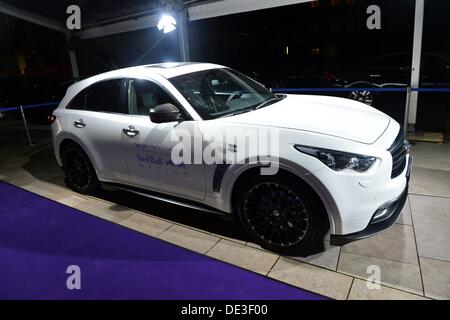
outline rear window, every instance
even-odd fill
[[[122,79],[113,80],[105,81],[95,84],[88,88],[86,100],[85,105],[85,110],[104,112],[108,112],[123,113],[123,108],[120,106],[122,105],[120,100],[122,84]]]
[[[124,113],[128,113],[126,107],[122,101],[121,96],[122,86],[123,82],[122,79],[116,79],[114,80],[102,81],[91,86],[85,89],[75,96],[69,104],[68,103],[67,109],[94,111],[101,112]]]
[[[86,91],[87,90],[83,90],[83,91],[73,98],[71,102],[68,104],[67,109],[83,110],[85,109]]]

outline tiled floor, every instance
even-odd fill
[[[412,147],[415,162],[408,201],[397,223],[389,230],[374,237],[349,244],[341,248],[329,246],[329,236],[324,239],[325,251],[308,257],[282,257],[262,249],[250,242],[237,224],[224,221],[219,218],[140,197],[107,191],[98,198],[76,194],[66,188],[63,182],[62,173],[54,160],[50,144],[48,128],[35,128],[32,132],[33,138],[40,143],[32,147],[24,145],[25,137],[20,127],[14,124],[0,125],[0,133],[8,131],[8,135],[0,134],[0,179],[19,186],[32,192],[76,208],[85,212],[178,245],[300,287],[338,299],[450,299],[450,209],[450,144],[441,145],[421,143]],[[378,265],[381,277],[380,289],[369,289],[366,280],[372,267]]]

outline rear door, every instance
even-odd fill
[[[116,182],[126,182],[128,179],[128,175],[126,163],[121,145],[123,132],[123,129],[128,122],[128,114],[127,106],[123,103],[124,95],[124,88],[125,80],[121,79],[114,79],[96,83],[85,89],[71,101],[66,109],[73,109],[70,122],[71,133],[76,136],[78,141],[88,153],[96,168],[100,179]]]

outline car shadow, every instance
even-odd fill
[[[106,190],[100,190],[94,197],[105,200],[114,204],[110,209],[116,211],[120,211],[124,207],[167,220],[193,228],[202,230],[223,237],[246,242],[252,241],[236,218],[230,220],[230,216],[223,216],[175,205],[161,201],[130,193],[124,191]],[[66,188],[62,174],[63,174],[54,157],[51,145],[47,147],[42,148],[30,156],[28,160],[22,167],[36,179]],[[322,243],[314,247],[309,248],[308,252],[298,257],[303,257],[319,253],[325,251],[325,245]]]

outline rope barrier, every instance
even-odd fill
[[[24,110],[29,109],[36,108],[40,108],[57,105],[61,102],[59,101],[52,101],[54,102],[40,103],[39,104],[23,105],[22,107]],[[14,107],[0,107],[0,111],[4,112],[9,111],[20,110],[20,107],[22,106],[18,106]]]
[[[275,92],[350,92],[356,91],[387,92],[406,92],[407,88],[405,87],[403,88],[273,88],[272,91]]]
[[[347,92],[360,91],[383,92],[407,92],[408,88],[407,87],[393,88],[371,88],[366,88],[273,88],[272,91],[281,93],[296,92]],[[22,105],[23,110],[37,108],[42,108],[50,106],[58,105],[61,101],[53,101],[51,102],[43,103],[27,105]],[[450,88],[411,88],[411,91],[420,92],[450,92]],[[16,106],[14,107],[0,107],[1,112],[20,110],[20,106]]]

